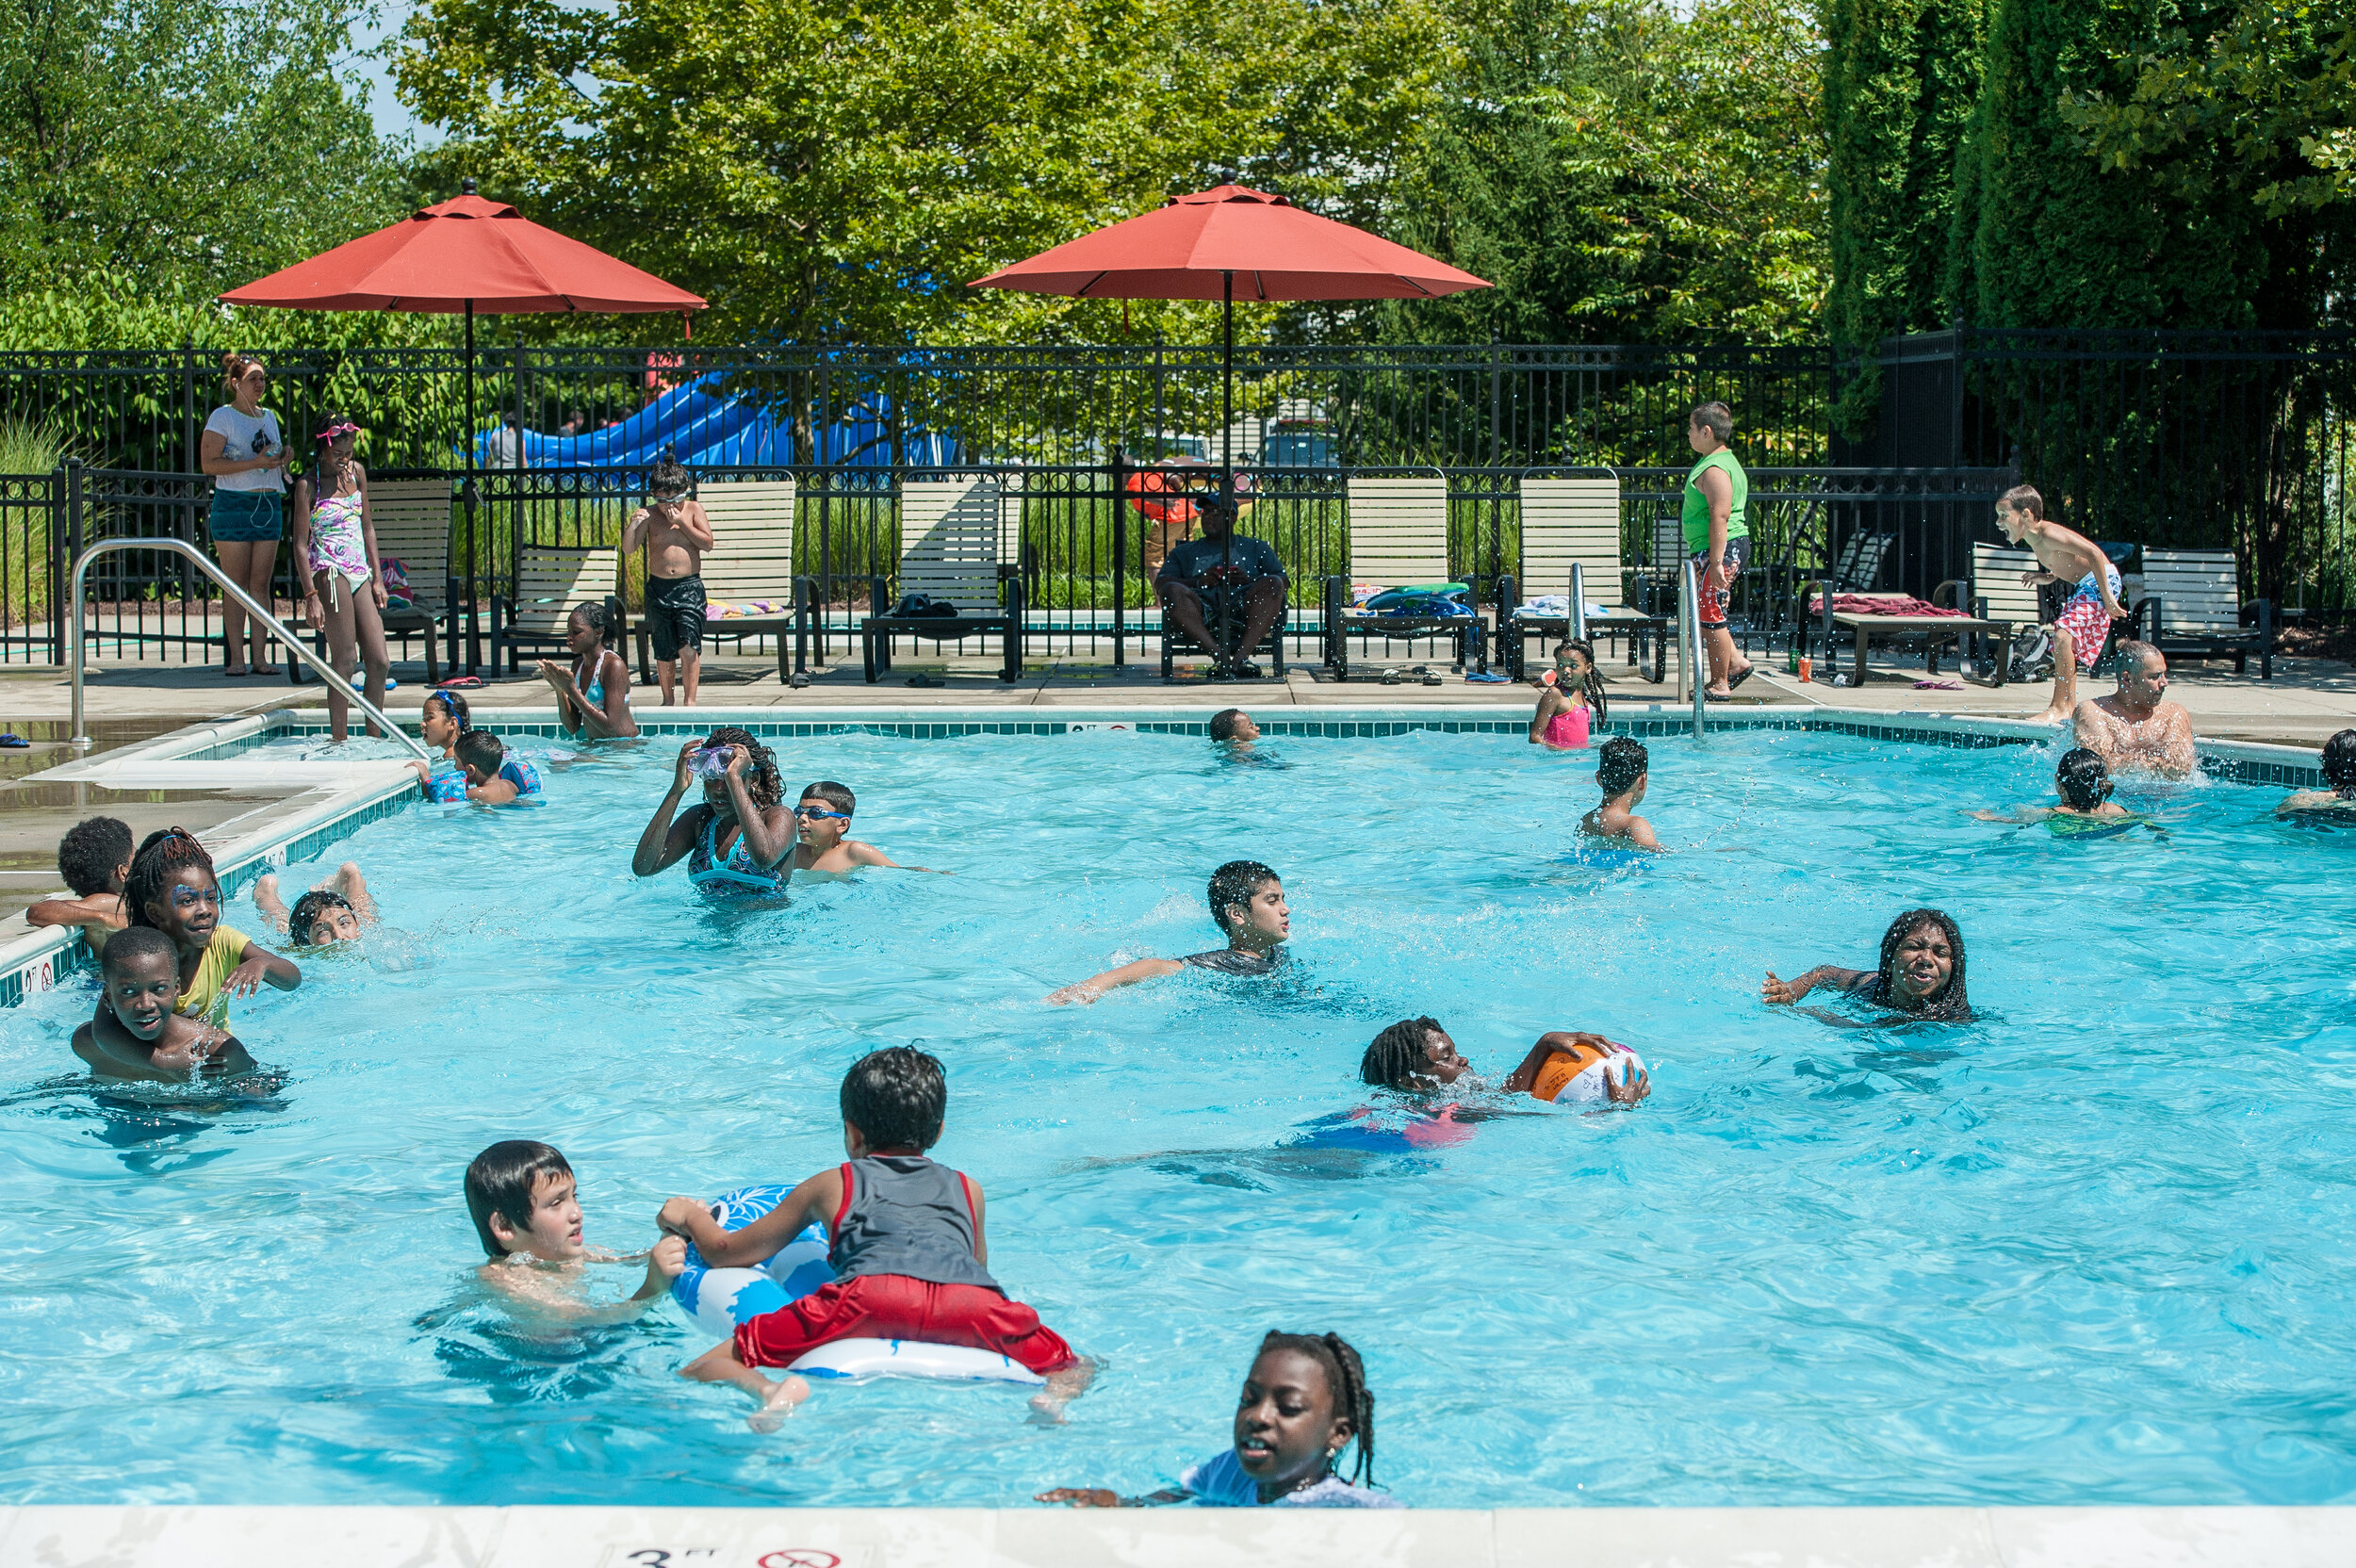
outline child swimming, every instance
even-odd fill
[[[501,806],[543,799],[542,787],[535,766],[526,758],[506,748],[495,734],[471,727],[457,737],[452,745],[465,781],[463,798],[479,804]],[[426,761],[413,760],[408,764],[417,775],[427,797],[443,803],[457,797],[436,788],[440,783]]]
[[[78,823],[61,838],[58,847],[58,870],[75,897],[37,901],[26,909],[27,923],[37,928],[62,925],[79,926],[92,954],[102,956],[110,937],[129,924],[122,895],[134,855],[134,838],[127,825],[110,816],[96,816]]]
[[[231,1075],[254,1070],[255,1065],[242,1043],[221,1028],[173,1011],[182,988],[174,941],[160,930],[141,926],[117,933],[101,956],[102,996],[94,1018],[75,1031],[71,1047],[97,1077],[186,1083],[197,1074],[217,1070]]]
[[[1580,749],[1588,746],[1593,727],[1608,722],[1608,695],[1596,668],[1593,647],[1583,641],[1566,639],[1555,645],[1552,679],[1543,685],[1528,734],[1530,743],[1560,749]]]
[[[1974,1016],[1966,990],[1966,955],[1961,932],[1950,916],[1934,908],[1904,910],[1884,932],[1876,972],[1860,972],[1829,965],[1815,966],[1789,983],[1769,972],[1761,989],[1762,1000],[1772,1005],[1793,1005],[1819,986],[1828,986],[1894,1013],[1935,1021],[1970,1021]]]
[[[1232,1446],[1181,1471],[1177,1486],[1127,1499],[1106,1488],[1060,1488],[1037,1494],[1039,1502],[1096,1508],[1155,1506],[1190,1501],[1211,1507],[1399,1508],[1398,1500],[1373,1490],[1374,1403],[1358,1351],[1336,1334],[1307,1335],[1270,1331],[1264,1337],[1244,1382],[1233,1425]],[[1357,1449],[1348,1480],[1336,1471],[1340,1454],[1354,1444]]]
[[[254,896],[257,908],[279,935],[291,935],[298,946],[321,947],[359,938],[365,925],[377,922],[377,912],[364,875],[355,862],[346,861],[337,871],[301,896],[290,913],[280,895],[276,874],[266,874],[256,882]]]
[[[2332,735],[2321,747],[2320,763],[2329,790],[2296,792],[2282,801],[2276,809],[2279,817],[2312,822],[2356,821],[2356,728],[2347,728]]]
[[[891,1047],[864,1055],[845,1075],[839,1095],[846,1162],[802,1181],[777,1207],[736,1232],[725,1230],[701,1200],[675,1196],[660,1211],[661,1229],[688,1240],[713,1268],[752,1264],[770,1257],[812,1223],[826,1227],[836,1281],[738,1327],[731,1341],[715,1347],[681,1370],[691,1380],[733,1383],[760,1400],[754,1429],[772,1430],[810,1392],[799,1376],[772,1382],[756,1368],[787,1366],[809,1350],[845,1337],[896,1338],[971,1347],[1003,1354],[1046,1378],[1047,1387],[1031,1403],[1052,1415],[1085,1389],[1095,1369],[1025,1305],[1010,1299],[989,1270],[983,1190],[969,1177],[925,1156],[943,1132],[946,1075],[938,1058],[909,1047]]]
[[[795,873],[825,877],[845,876],[860,867],[905,869],[947,875],[921,866],[901,867],[875,845],[847,838],[856,805],[855,795],[846,786],[831,781],[819,781],[805,788],[794,814],[797,825],[797,841],[794,862]]]
[[[2130,828],[2148,820],[2119,806],[2111,798],[2115,787],[2102,755],[2079,746],[2064,752],[2056,767],[2055,786],[2062,804],[2056,807],[2022,806],[2006,815],[1984,810],[1972,813],[1975,820],[1995,823],[2045,823],[2057,829],[2074,830],[2083,825],[2114,824]]]
[[[150,835],[137,852],[123,893],[131,926],[157,929],[175,943],[180,991],[173,1011],[225,1030],[230,998],[253,995],[265,982],[279,990],[292,990],[302,983],[301,970],[294,963],[259,946],[240,932],[219,923],[223,899],[209,855],[193,836],[175,826]]]
[[[470,711],[465,698],[454,692],[435,690],[428,694],[420,708],[420,733],[427,745],[441,752],[444,760],[455,762],[455,743],[460,736],[472,728]]]
[[[1604,796],[1600,805],[1581,818],[1579,832],[1592,837],[1622,840],[1651,852],[1666,853],[1659,843],[1648,822],[1634,812],[1645,796],[1648,781],[1648,753],[1643,743],[1626,736],[1608,740],[1600,749],[1596,779]]]
[[[463,1185],[468,1211],[487,1257],[477,1277],[515,1302],[579,1327],[628,1323],[658,1305],[685,1266],[686,1244],[676,1236],[663,1236],[647,1254],[645,1278],[634,1295],[614,1303],[593,1304],[584,1298],[587,1264],[635,1260],[586,1248],[575,1175],[562,1152],[544,1142],[516,1139],[497,1143],[478,1154],[466,1170]]]
[[[1046,999],[1050,1004],[1091,1003],[1108,990],[1171,974],[1190,966],[1235,974],[1266,974],[1284,962],[1282,944],[1289,936],[1289,913],[1280,878],[1270,868],[1257,861],[1238,860],[1220,865],[1210,879],[1207,895],[1213,918],[1228,939],[1227,948],[1191,955],[1182,959],[1142,958],[1058,989]]]
[[[1546,1102],[1631,1108],[1649,1095],[1648,1074],[1641,1058],[1630,1048],[1594,1033],[1552,1031],[1543,1034],[1499,1086],[1509,1094],[1526,1094]],[[1471,1068],[1441,1024],[1428,1016],[1397,1021],[1373,1037],[1361,1061],[1361,1077],[1366,1085],[1413,1093],[1429,1093],[1456,1084]]]
[[[632,857],[633,875],[650,877],[686,858],[690,885],[703,893],[777,897],[783,894],[793,874],[795,846],[794,818],[781,803],[781,781],[774,754],[746,729],[723,726],[680,747],[672,786],[650,818]],[[688,790],[700,783],[701,800],[682,813],[678,809]]]
[[[617,648],[622,626],[619,600],[610,597],[575,606],[567,620],[566,645],[576,661],[571,670],[552,661],[540,661],[539,673],[557,696],[560,727],[573,740],[636,737],[641,731],[629,705],[630,672]]]

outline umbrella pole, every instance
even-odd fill
[[[1215,651],[1215,665],[1225,659],[1234,640],[1233,617],[1235,597],[1230,568],[1232,564],[1234,531],[1239,520],[1234,480],[1232,443],[1233,428],[1233,364],[1234,349],[1233,299],[1234,272],[1222,271],[1223,320],[1222,423],[1222,467],[1221,495],[1227,510],[1227,528],[1222,539],[1221,583],[1219,635],[1221,647]],[[1248,662],[1250,650],[1236,650]]]
[[[478,673],[481,658],[479,594],[479,551],[476,525],[478,496],[473,475],[476,469],[474,306],[470,298],[464,302],[464,362],[466,473],[462,494],[467,528],[468,599],[466,615],[467,672]]]

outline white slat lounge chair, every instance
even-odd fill
[[[701,573],[709,600],[717,605],[750,606],[766,601],[771,610],[707,621],[707,634],[716,637],[775,636],[780,682],[790,679],[793,667],[807,667],[807,621],[810,600],[793,568],[797,482],[787,479],[701,483],[695,494],[712,524],[714,544],[702,559]],[[650,686],[656,679],[650,656],[650,632],[643,613],[632,618],[641,682]],[[789,634],[794,645],[792,667],[789,662]]]
[[[1566,594],[1572,608],[1566,616],[1534,615],[1517,604],[1501,604],[1500,637],[1507,673],[1518,679],[1524,675],[1528,636],[1591,638],[1598,634],[1628,636],[1630,666],[1638,664],[1640,645],[1648,638],[1653,647],[1652,680],[1664,678],[1668,618],[1631,607],[1626,601],[1629,572],[1621,552],[1621,493],[1616,474],[1522,480],[1519,488],[1521,576],[1504,598]],[[1601,613],[1585,613],[1590,605]]]
[[[1351,583],[1371,583],[1386,588],[1448,583],[1447,480],[1436,477],[1349,478],[1347,487],[1350,564],[1350,578],[1329,578],[1325,596],[1325,662],[1338,677],[1347,678],[1349,638],[1355,636],[1391,640],[1447,635],[1454,645],[1454,668],[1464,668],[1468,645],[1486,661],[1479,617],[1444,617],[1362,612],[1350,608]]]
[[[2166,654],[2232,655],[2237,674],[2246,673],[2248,656],[2254,651],[2260,659],[2262,679],[2270,679],[2274,640],[2274,607],[2269,600],[2254,600],[2246,605],[2240,598],[2235,557],[2231,551],[2162,549],[2147,547],[2143,551],[2143,599],[2134,607],[2150,641]]]
[[[604,599],[617,592],[619,557],[616,547],[556,547],[526,545],[517,547],[510,596],[493,597],[493,650],[505,648],[511,673],[517,669],[517,648],[563,649],[570,612],[581,602]]]
[[[873,613],[860,624],[866,678],[873,683],[891,666],[890,640],[896,635],[957,642],[972,636],[999,635],[1006,652],[1003,680],[1018,680],[1022,668],[1023,627],[1022,586],[1013,563],[1002,560],[1006,534],[1005,492],[997,480],[984,477],[906,482],[899,497],[901,545],[899,581],[900,604],[917,596],[956,608],[956,616],[916,616],[894,613],[884,579],[872,580]]]

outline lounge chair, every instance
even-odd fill
[[[450,608],[457,599],[457,586],[449,563],[454,490],[448,480],[372,481],[368,486],[368,514],[376,537],[380,563],[393,559],[402,563],[412,598],[409,607],[389,606],[380,613],[387,638],[400,637],[404,659],[410,637],[423,635],[428,685],[439,682],[440,661],[435,639],[450,619]],[[288,659],[287,671],[290,681],[300,685],[309,678],[300,659]],[[324,658],[326,647],[324,632],[316,635],[315,645]],[[456,659],[453,631],[452,661]]]
[[[492,641],[495,661],[503,647],[511,674],[518,670],[517,652],[520,648],[563,652],[570,612],[581,602],[604,599],[617,592],[619,558],[616,547],[560,547],[518,545],[506,595],[494,594]]]
[[[1175,678],[1175,660],[1182,655],[1200,655],[1217,660],[1218,651],[1202,645],[1186,634],[1164,610],[1160,616],[1158,630],[1161,653],[1161,670],[1164,679]],[[1280,681],[1285,677],[1284,642],[1291,609],[1289,600],[1270,627],[1264,643],[1252,649],[1240,650],[1247,661],[1255,653],[1268,659],[1270,678]],[[1207,629],[1219,632],[1219,596],[1235,590],[1195,585],[1203,603]],[[1240,597],[1229,612],[1239,620],[1245,611]]]
[[[708,598],[715,605],[748,606],[766,601],[772,610],[707,621],[707,635],[716,637],[775,636],[780,682],[789,680],[793,669],[807,669],[809,617],[812,596],[807,579],[795,576],[793,564],[797,484],[790,476],[782,480],[705,483],[697,487],[696,496],[711,522],[714,543],[702,560],[701,572]],[[654,685],[649,627],[643,613],[632,617],[641,684]],[[789,666],[789,633],[794,646]]]
[[[871,580],[872,613],[860,625],[866,679],[873,684],[891,667],[891,639],[897,635],[945,642],[992,634],[1001,638],[1005,650],[1004,681],[1021,678],[1023,645],[1023,588],[1017,563],[1003,560],[1007,532],[1003,488],[994,478],[970,479],[906,482],[899,497],[901,552],[899,578],[900,606],[917,598],[955,608],[956,614],[915,615],[897,613],[883,577]]]
[[[1941,645],[1977,633],[2009,637],[2010,623],[1987,620],[1927,605],[1904,593],[1836,593],[1820,580],[1801,584],[1797,594],[1803,614],[1817,617],[1829,676],[1836,635],[1854,640],[1854,656],[1849,684],[1862,685],[1868,665],[1869,645],[1873,638],[1921,638],[1925,647],[1925,674],[1937,674]],[[2003,685],[2005,672],[2000,666],[1989,684]],[[1847,608],[1836,607],[1836,598],[1848,600]]]
[[[1639,666],[1640,649],[1648,639],[1652,648],[1651,680],[1663,680],[1670,618],[1623,603],[1628,573],[1621,555],[1621,496],[1617,476],[1607,471],[1594,476],[1523,479],[1518,486],[1522,578],[1508,578],[1500,585],[1499,650],[1509,675],[1517,679],[1525,674],[1528,637],[1590,639],[1598,634],[1628,637],[1629,666]],[[1519,602],[1522,592],[1534,589],[1542,596],[1563,593],[1571,608],[1566,615],[1535,614]],[[1599,613],[1585,613],[1592,604]]]
[[[2004,629],[1992,635],[1993,654],[1988,657],[1991,674],[1985,681],[1971,673],[1970,665],[1975,650],[1966,650],[1960,669],[1966,680],[1999,687],[2011,678],[2016,635],[2021,629],[2038,627],[2047,623],[2038,588],[2022,580],[2023,574],[2038,570],[2038,563],[2029,549],[1978,541],[1972,546],[1972,575],[1965,580],[1951,580],[1935,586],[1931,596],[1933,604],[1968,611],[1973,617]],[[1983,633],[1972,632],[1972,641],[1981,642]]]
[[[2148,640],[2167,654],[2232,655],[2236,674],[2246,674],[2248,656],[2254,651],[2260,659],[2262,679],[2270,679],[2275,639],[2274,606],[2263,598],[2244,604],[2239,596],[2236,559],[2231,551],[2158,549],[2144,548],[2143,598],[2134,607]]]
[[[1448,583],[1447,479],[1436,477],[1350,478],[1347,482],[1350,576],[1327,579],[1324,621],[1325,663],[1339,678],[1347,678],[1349,639],[1352,636],[1399,640],[1446,635],[1454,643],[1454,668],[1464,669],[1469,651],[1485,664],[1484,632],[1478,615],[1442,616],[1360,612],[1350,605],[1351,583],[1378,584],[1385,588]]]

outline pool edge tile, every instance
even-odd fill
[[[1988,1511],[2007,1568],[2341,1568],[2356,1560],[2356,1509],[2327,1507],[2221,1507],[2018,1508]]]
[[[1183,1507],[1154,1510],[1006,1509],[999,1511],[992,1568],[1497,1568],[1491,1514],[1483,1511],[1232,1509]]]
[[[507,1512],[497,1507],[398,1507],[163,1505],[152,1506],[56,1505],[21,1508],[13,1529],[0,1539],[0,1568],[255,1568],[279,1563],[332,1563],[335,1568],[489,1568]]]

